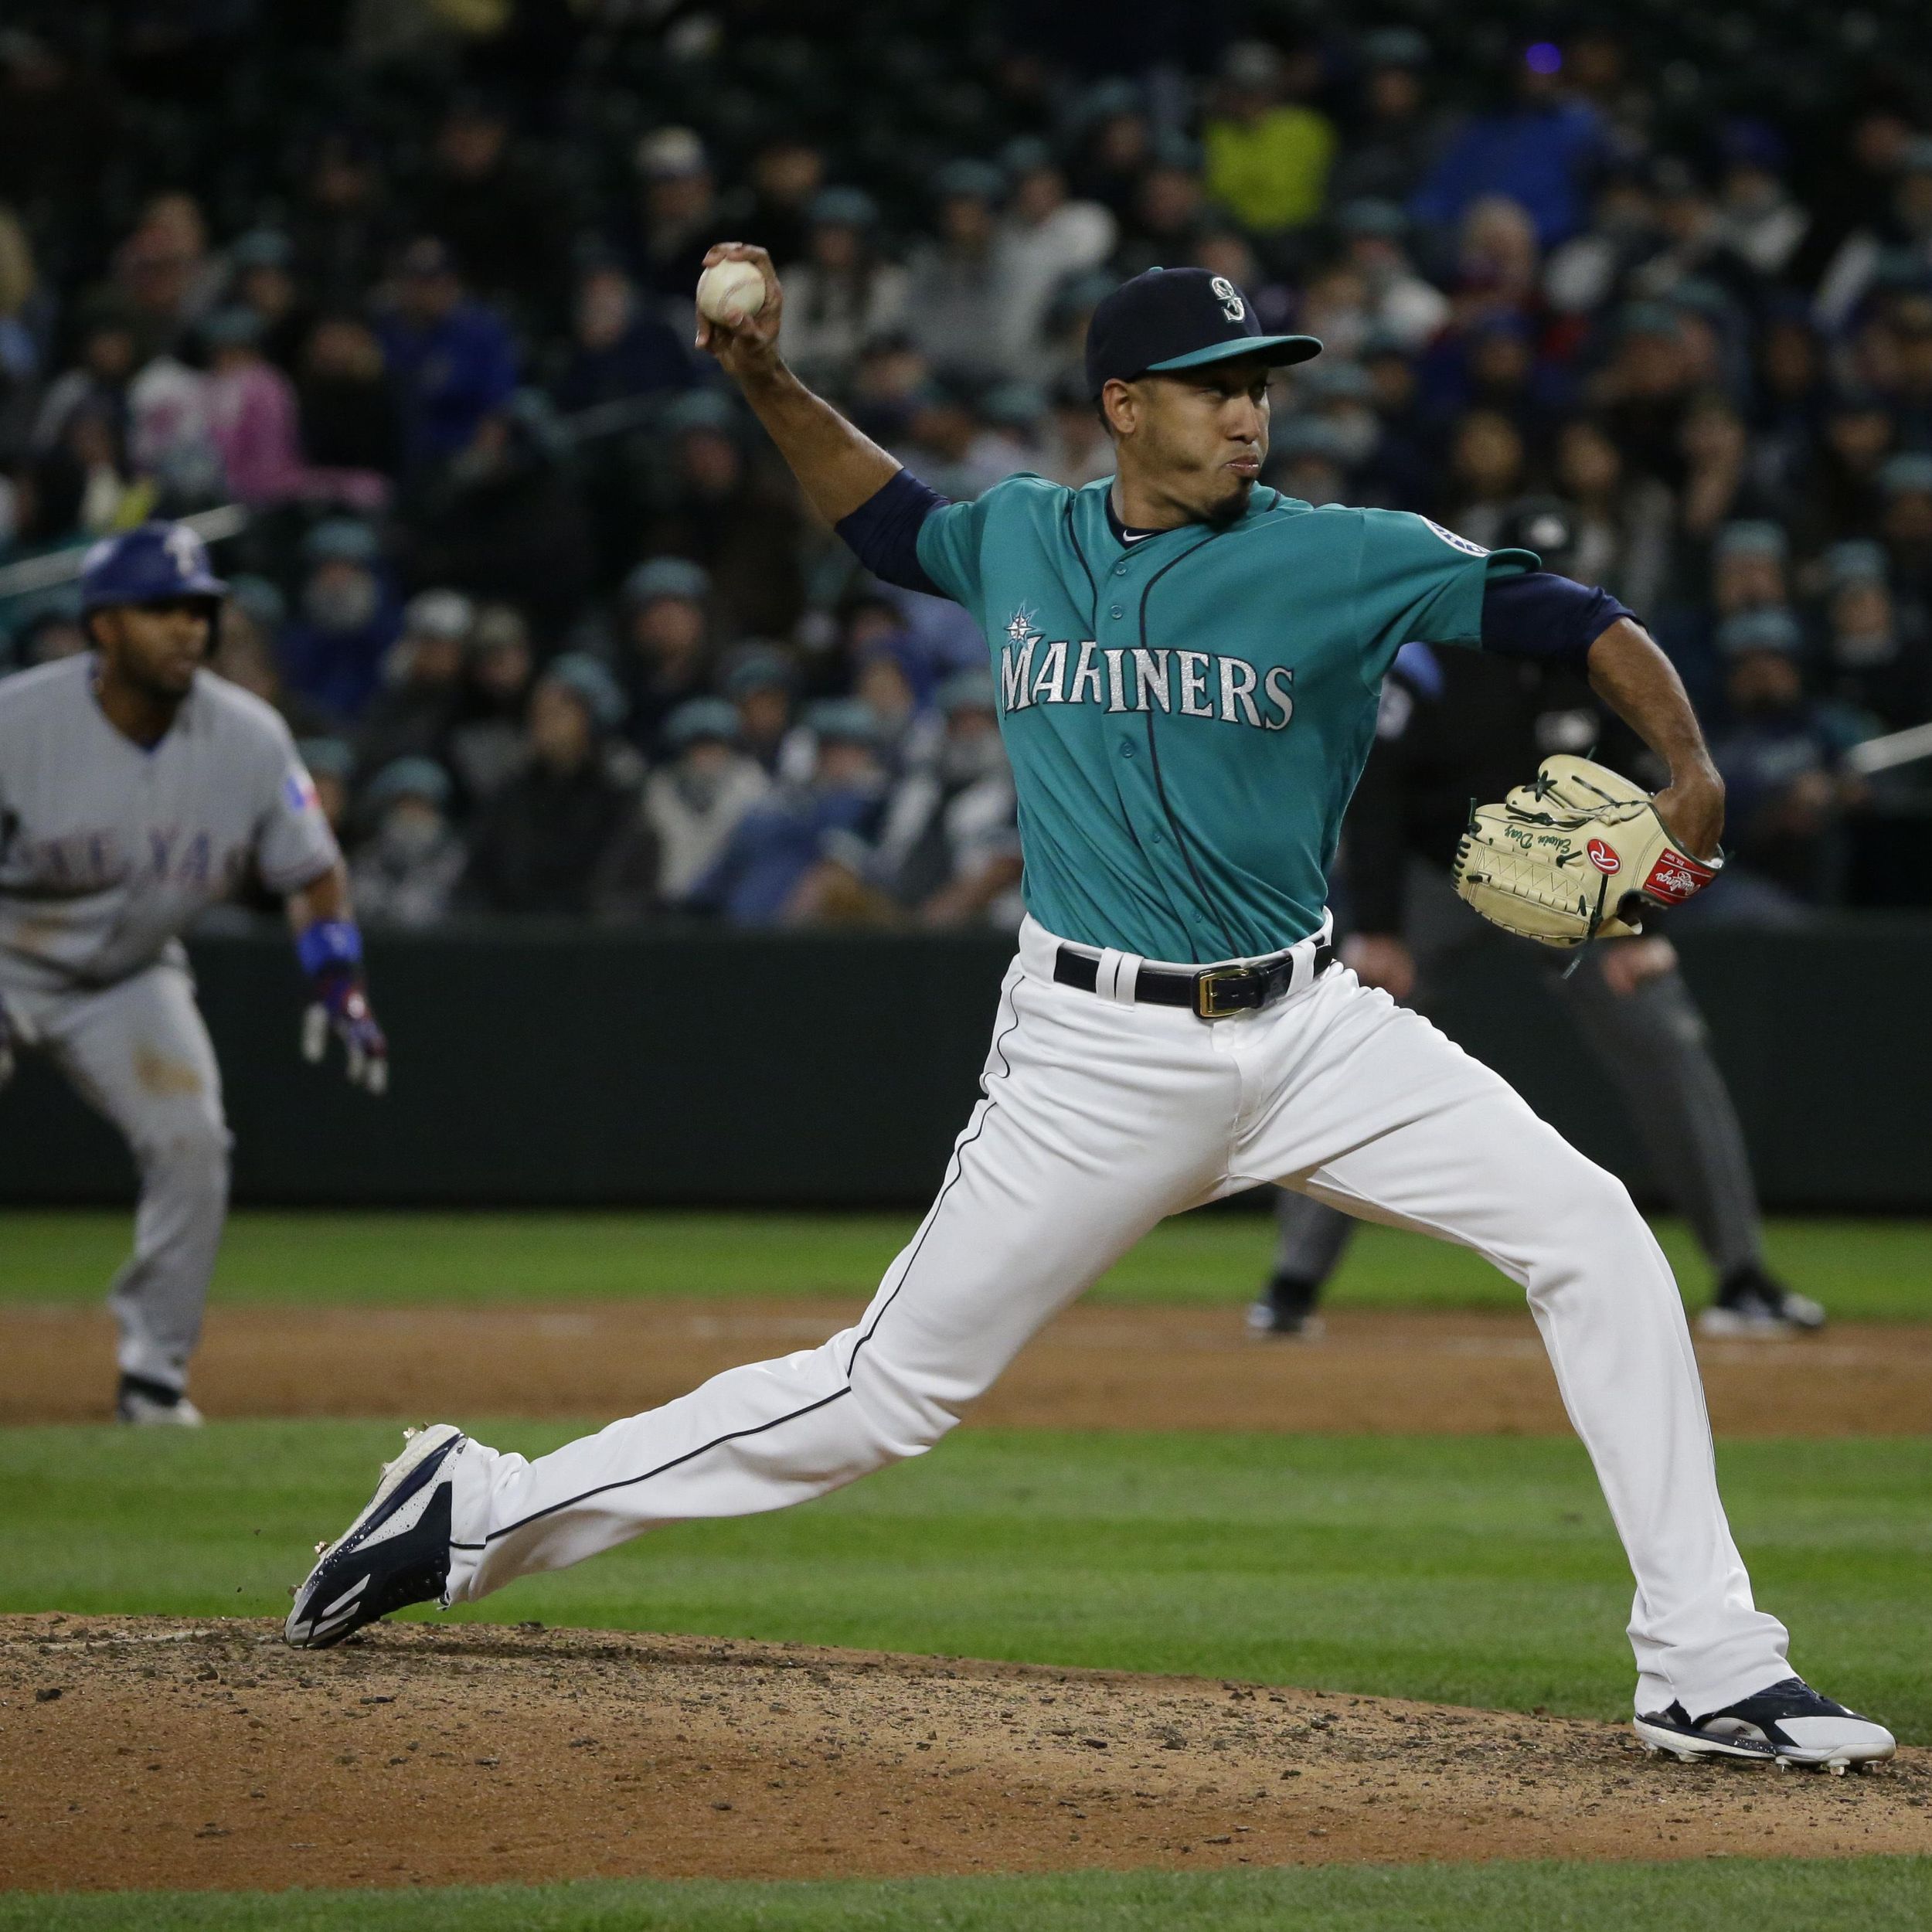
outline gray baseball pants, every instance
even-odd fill
[[[187,1363],[199,1337],[207,1292],[223,1230],[228,1198],[230,1141],[223,1108],[219,1070],[185,968],[162,961],[106,988],[46,992],[6,988],[0,995],[19,1044],[46,1053],[77,1090],[128,1139],[140,1178],[133,1253],[113,1281],[108,1302],[119,1328],[118,1363],[121,1372],[179,1390],[185,1386]]]

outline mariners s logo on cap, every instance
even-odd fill
[[[1089,325],[1085,359],[1090,393],[1097,399],[1109,379],[1129,380],[1150,372],[1171,373],[1238,356],[1257,356],[1274,366],[1301,362],[1321,352],[1321,342],[1309,335],[1265,334],[1242,291],[1230,278],[1198,267],[1153,268],[1121,285],[1097,305]]]

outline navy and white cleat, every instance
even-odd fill
[[[374,1497],[336,1543],[318,1546],[318,1560],[298,1591],[284,1631],[291,1646],[319,1648],[333,1645],[359,1628],[408,1605],[441,1598],[449,1571],[453,1464],[468,1438],[452,1425],[440,1424],[406,1433],[403,1452],[386,1466]]]
[[[1633,1719],[1636,1733],[1650,1753],[1669,1753],[1685,1761],[1700,1757],[1730,1758],[1827,1768],[1836,1774],[1893,1757],[1896,1743],[1888,1730],[1819,1694],[1798,1678],[1792,1676],[1717,1712],[1692,1719],[1679,1703]]]

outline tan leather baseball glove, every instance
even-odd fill
[[[1711,882],[1722,868],[1722,856],[1701,861],[1681,851],[1666,832],[1648,793],[1604,765],[1567,753],[1545,759],[1532,784],[1514,788],[1502,803],[1475,806],[1456,854],[1452,874],[1458,894],[1483,916],[1504,929],[1554,947],[1573,948],[1594,938],[1626,937],[1641,932],[1645,909],[1682,903]]]

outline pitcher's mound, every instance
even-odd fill
[[[707,1640],[474,1625],[383,1625],[334,1652],[290,1652],[265,1623],[48,1617],[0,1617],[0,1810],[7,1849],[2,1885],[25,1889],[431,1884],[628,1876],[764,1878],[1424,1859],[1932,1852],[1932,1765],[1921,1750],[1857,1778],[1650,1760],[1621,1727],[1249,1685]]]

